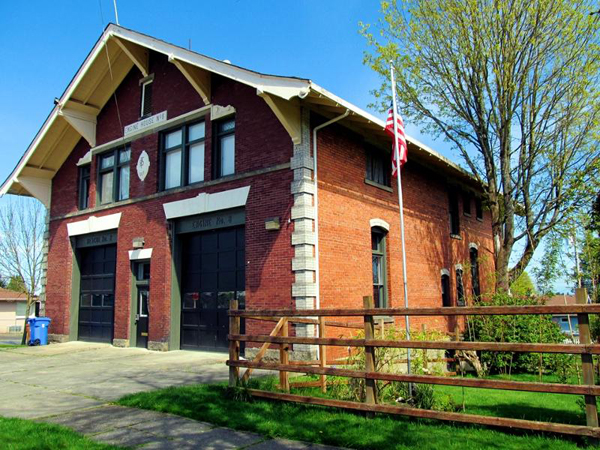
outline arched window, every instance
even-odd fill
[[[442,304],[444,307],[448,307],[452,306],[450,294],[450,281],[449,283],[450,278],[448,274],[447,273],[443,273],[441,277],[442,299]]]
[[[384,308],[388,306],[387,291],[387,271],[386,250],[385,246],[386,242],[386,231],[378,226],[371,229],[372,257],[373,287],[373,295],[374,303],[376,308]]]
[[[473,294],[476,298],[479,297],[481,292],[480,287],[479,273],[478,258],[478,250],[473,245],[470,249],[470,262],[471,268],[472,286]]]
[[[455,274],[456,272],[456,279],[457,301],[457,306],[465,306],[465,296],[463,278],[463,271],[462,267],[456,267]]]

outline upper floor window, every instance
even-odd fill
[[[221,121],[216,124],[216,137],[214,166],[214,174],[215,178],[227,176],[235,173],[235,119],[230,119],[228,120]]]
[[[204,181],[205,139],[205,122],[200,122],[194,124],[188,125],[167,133],[163,135],[162,148],[163,173],[162,180],[162,185],[164,189],[168,189]]]
[[[87,164],[79,167],[79,178],[78,201],[78,208],[81,210],[89,208],[89,199],[90,177],[90,166],[91,165]]]
[[[152,113],[152,94],[153,78],[146,78],[141,81],[141,107],[140,116],[143,117],[150,116]]]
[[[456,190],[449,190],[449,208],[450,230],[450,235],[460,236],[460,226],[459,209],[458,196]]]
[[[385,231],[379,228],[372,228],[371,234],[372,254],[373,291],[374,304],[376,308],[383,308],[387,307],[387,279],[386,266]]]
[[[99,204],[105,204],[130,198],[129,197],[130,168],[129,166],[130,160],[130,146],[108,152],[98,156],[98,188]]]
[[[463,203],[463,211],[464,215],[470,217],[471,215],[471,195],[467,192],[463,192],[463,197],[462,195]]]
[[[367,151],[367,157],[366,178],[370,181],[385,186],[391,186],[391,160],[390,155],[378,149],[370,148]]]
[[[480,198],[476,198],[475,202],[476,212],[476,218],[481,221],[483,220],[483,208],[482,199]]]
[[[465,304],[465,296],[463,278],[463,272],[462,268],[456,268],[456,279],[457,301],[457,305],[460,306],[464,306]]]

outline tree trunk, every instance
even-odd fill
[[[30,314],[32,296],[29,293],[27,294],[26,307],[24,323],[23,333],[21,341],[21,345],[26,345],[27,341],[27,332],[28,328],[27,325]]]

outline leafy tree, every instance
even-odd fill
[[[27,291],[25,284],[22,278],[18,276],[17,276],[12,275],[9,279],[8,283],[6,285],[6,289],[17,292],[26,293]]]
[[[45,218],[46,210],[38,200],[20,198],[16,200],[9,198],[0,209],[0,272],[7,274],[14,274],[10,281],[15,280],[16,287],[20,287],[27,297],[25,317],[29,317],[35,298],[35,294],[39,291],[42,273],[43,249],[43,238],[45,227]],[[21,343],[25,345],[27,329],[25,326]]]
[[[537,267],[532,270],[535,278],[538,291],[540,295],[548,297],[553,295],[553,284],[564,272],[561,259],[563,242],[564,240],[557,230],[554,230],[545,237],[546,243],[543,255]]]
[[[522,296],[520,297],[529,296],[536,294],[536,290],[534,285],[528,273],[525,271],[510,285],[510,290],[513,295]]]
[[[574,210],[588,201],[595,189],[599,165],[598,141],[600,54],[598,43],[600,23],[596,17],[588,15],[597,5],[589,0],[437,0],[391,0],[381,2],[382,17],[372,33],[371,25],[361,24],[361,30],[371,48],[365,55],[365,63],[381,75],[384,83],[374,92],[377,108],[389,109],[390,95],[388,62],[392,60],[397,68],[396,84],[402,114],[429,132],[450,142],[462,157],[468,169],[483,185],[485,203],[491,213],[497,288],[505,290],[526,268],[542,239]],[[517,263],[509,268],[510,255]]]

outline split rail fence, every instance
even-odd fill
[[[279,386],[283,392],[248,389],[249,393],[255,397],[326,406],[375,413],[383,413],[474,424],[560,433],[600,438],[596,397],[600,395],[600,386],[595,385],[593,355],[600,355],[600,345],[592,343],[589,328],[589,314],[600,314],[600,304],[587,304],[586,289],[577,289],[577,305],[539,306],[492,306],[425,308],[374,308],[372,297],[363,297],[364,309],[262,310],[239,310],[237,301],[232,301],[230,307],[229,361],[229,384],[234,387],[247,380],[253,370],[259,369],[279,372]],[[376,371],[375,350],[379,347],[409,349],[547,353],[580,355],[582,362],[582,385],[552,383],[528,382],[399,373],[385,373]],[[378,403],[376,381],[400,382],[533,392],[584,395],[587,426],[430,410]],[[544,315],[548,314],[577,314],[579,324],[580,342],[576,344],[519,343],[487,342],[395,340],[376,339],[376,316],[441,316],[452,317],[482,315]],[[365,379],[365,402],[359,402],[290,394],[289,373],[312,374],[321,376],[316,383],[292,383],[292,387],[319,386],[326,392],[326,376],[357,378]],[[365,371],[330,366],[338,363],[326,360],[327,346],[365,347]],[[290,346],[299,344],[319,346],[319,361],[289,361]],[[241,334],[241,318],[278,323],[269,335]],[[326,338],[325,326],[359,328],[364,329],[364,338]],[[313,324],[318,327],[320,337],[288,336],[289,323]],[[240,342],[262,344],[253,360],[240,360]],[[262,361],[267,349],[279,346],[279,362]],[[363,317],[362,325],[336,321],[325,321],[329,318]],[[239,376],[244,367],[246,372]]]

